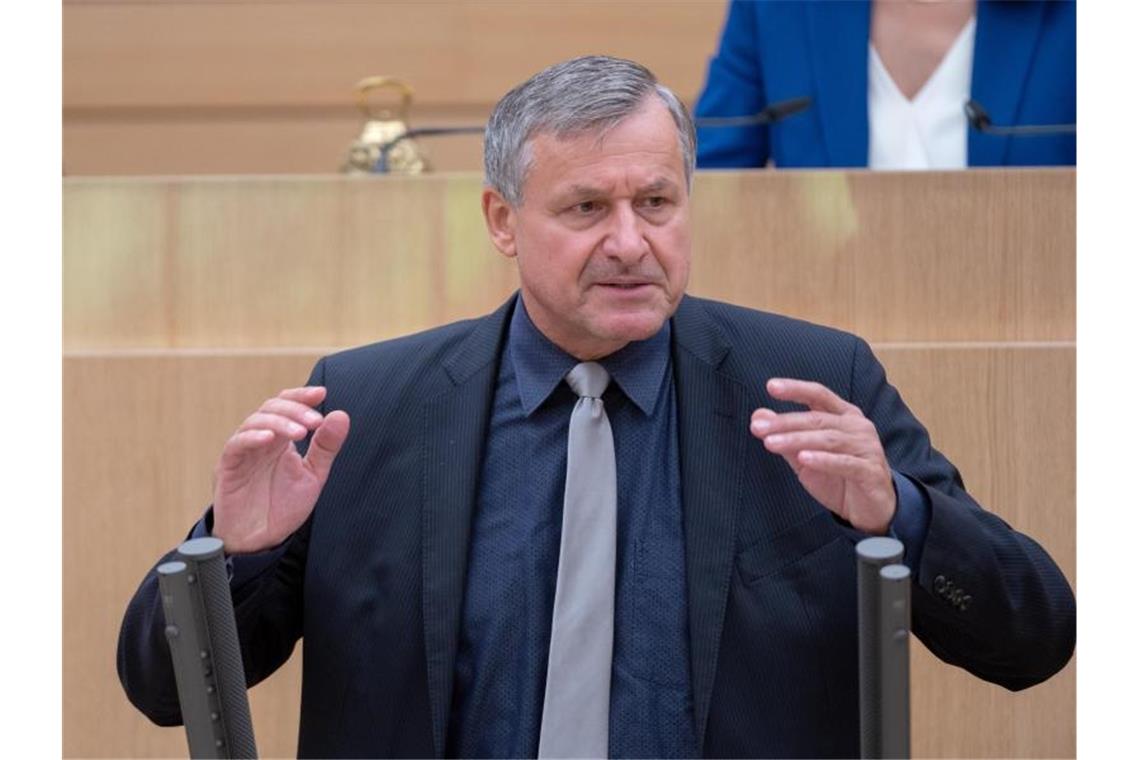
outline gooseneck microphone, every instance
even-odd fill
[[[769,105],[755,114],[725,117],[703,117],[694,119],[695,126],[699,128],[714,127],[730,127],[770,125],[809,108],[812,103],[811,98],[804,96],[776,102]]]
[[[777,102],[769,105],[755,114],[725,117],[707,117],[694,119],[695,126],[699,128],[710,128],[770,125],[809,108],[812,102],[811,98],[804,96]],[[419,137],[444,136],[467,134],[482,134],[485,130],[485,126],[471,125],[450,127],[427,127],[411,129],[381,144],[378,157],[372,169],[373,173],[386,174],[389,170],[389,154],[402,141]]]
[[[1043,136],[1069,134],[1076,134],[1076,124],[1028,125],[998,126],[993,124],[990,117],[982,105],[971,98],[964,105],[965,114],[971,127],[983,133],[999,136]]]

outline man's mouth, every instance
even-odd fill
[[[597,283],[605,287],[626,290],[633,290],[644,287],[648,287],[651,283],[647,281],[634,281],[617,280]]]

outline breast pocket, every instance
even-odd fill
[[[728,606],[725,637],[733,654],[733,672],[727,678],[735,689],[762,682],[765,698],[780,700],[780,714],[800,725],[851,728],[850,715],[857,717],[857,676],[855,556],[851,538],[829,513],[821,508],[817,514],[739,551]]]
[[[737,567],[745,586],[751,586],[820,550],[833,541],[846,538],[829,511],[821,509],[808,519],[754,544],[741,551],[737,558]]]

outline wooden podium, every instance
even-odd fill
[[[246,414],[278,388],[303,383],[314,360],[328,352],[490,312],[516,288],[515,269],[489,246],[479,210],[480,176],[455,174],[412,178],[276,177],[272,178],[70,179],[64,183],[64,756],[184,756],[183,732],[153,727],[127,703],[114,672],[115,641],[124,606],[148,567],[182,538],[210,500],[212,466],[223,442]],[[1067,169],[927,173],[815,172],[704,172],[694,179],[694,268],[689,292],[845,328],[869,340],[892,380],[981,503],[1039,541],[1075,583],[1075,172]],[[935,660],[916,640],[912,670],[914,756],[1075,757],[1075,664],[1037,688],[1013,694]],[[255,730],[263,756],[295,755],[300,672],[299,655],[251,694]]]

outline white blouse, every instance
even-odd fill
[[[869,167],[873,169],[904,170],[954,169],[967,167],[967,137],[969,126],[962,106],[969,99],[976,23],[975,18],[970,18],[936,69],[912,100],[906,98],[898,88],[873,46],[869,45],[868,67]]]

